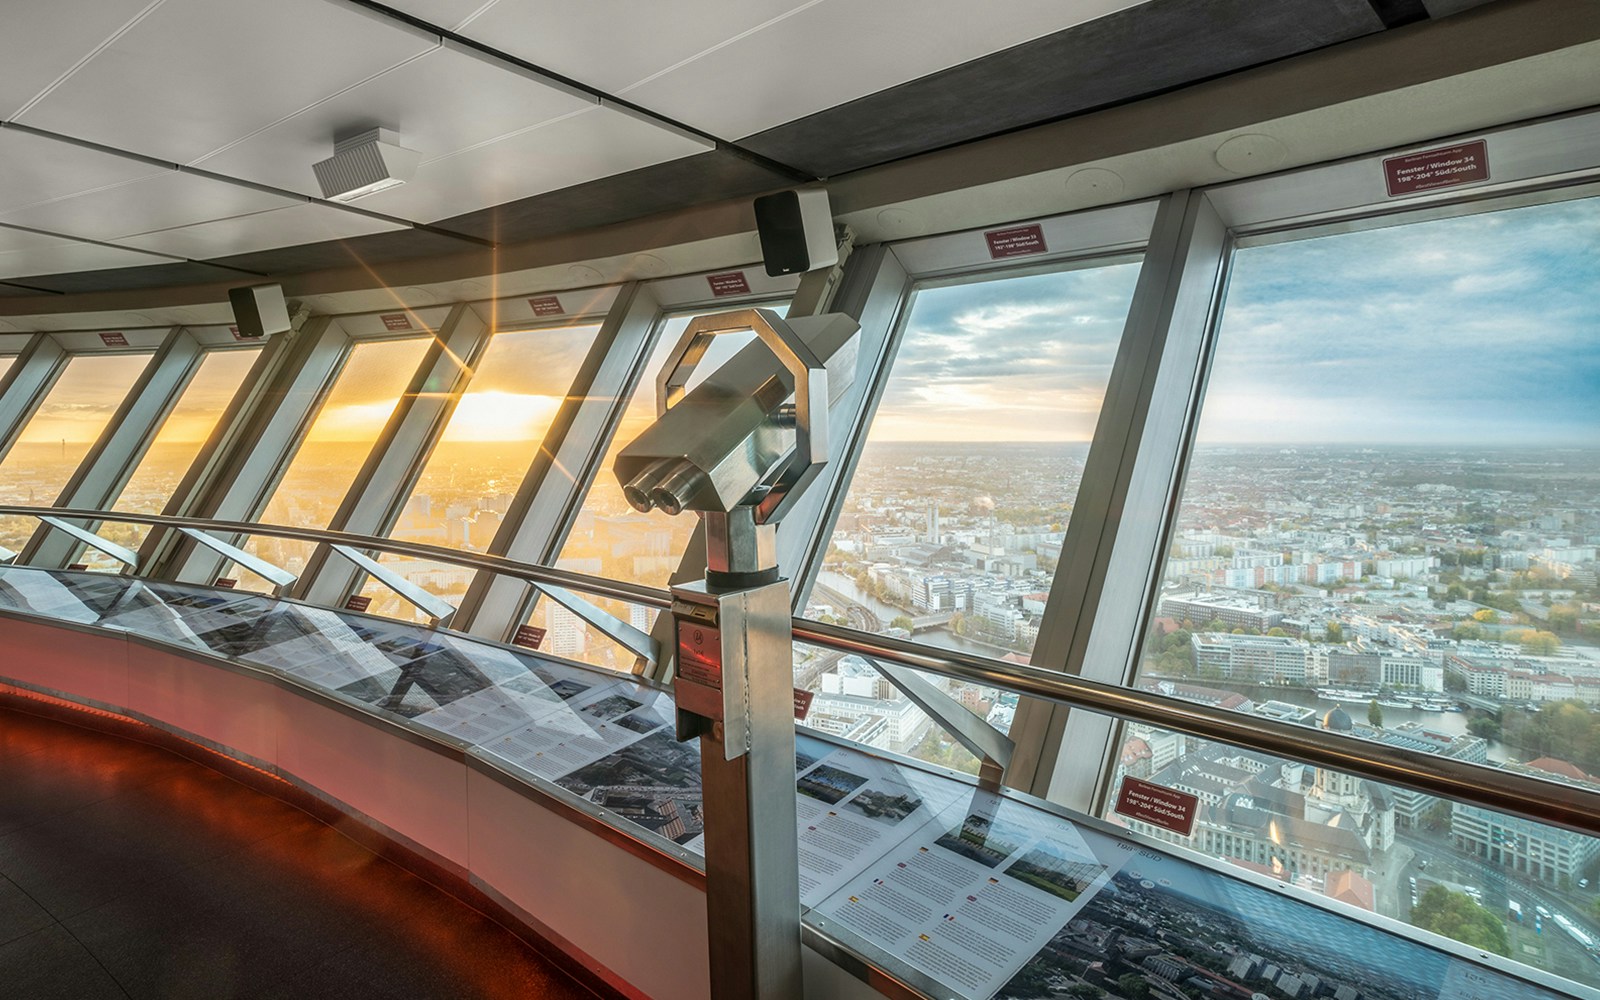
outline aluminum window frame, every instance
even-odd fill
[[[487,552],[553,567],[599,474],[602,461],[634,394],[653,377],[645,369],[668,319],[681,313],[737,308],[792,294],[799,281],[794,276],[769,277],[761,267],[748,265],[629,284],[619,293],[577,380],[585,385],[584,395],[557,417],[558,431],[546,445],[550,460],[535,463]],[[464,598],[457,625],[473,634],[507,642],[532,612],[540,596],[537,590],[524,582],[478,574]],[[750,292],[716,297],[709,277],[740,271]],[[567,470],[567,477],[549,475],[555,466]]]
[[[1486,129],[1189,192],[1189,215],[1198,222],[1173,245],[1184,254],[1160,288],[1144,295],[1159,295],[1164,306],[1159,323],[1168,345],[1141,380],[1141,390],[1165,405],[1140,428],[1115,471],[1115,481],[1126,494],[1115,523],[1105,523],[1106,555],[1094,571],[1100,597],[1086,604],[1083,632],[1067,653],[1067,672],[1124,685],[1135,683],[1151,611],[1158,596],[1164,556],[1176,525],[1211,368],[1234,249],[1517,207],[1521,205],[1589,197],[1600,192],[1600,113],[1586,112]],[[1122,725],[1104,717],[1063,711],[1052,713],[1036,773],[1021,788],[1072,808],[1099,816],[1107,809]],[[1488,152],[1490,179],[1416,194],[1390,196],[1384,182],[1383,160],[1482,139]],[[1098,759],[1097,769],[1073,763]]]

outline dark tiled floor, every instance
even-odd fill
[[[0,707],[0,996],[8,1000],[90,1000],[351,998],[355,1000],[594,999],[592,995],[488,918],[365,849],[302,811],[162,749]]]

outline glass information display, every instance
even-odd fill
[[[801,732],[795,758],[801,891],[807,919],[898,976],[962,1000],[1332,998],[1336,1000],[1539,1000],[1600,994],[1577,984],[1544,985],[1511,975],[1394,923],[1224,865],[1176,855],[1108,825],[1015,794],[983,792],[962,776]],[[674,739],[671,693],[634,679],[415,625],[238,592],[77,572],[0,567],[0,610],[114,629],[249,664],[452,741],[537,787],[560,789],[624,832],[701,851],[703,823],[698,746]]]

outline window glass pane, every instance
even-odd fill
[[[140,374],[149,356],[83,355],[72,357],[0,464],[0,503],[39,506],[52,505],[106,426]],[[39,523],[32,518],[0,517],[0,545],[19,552]]]
[[[481,551],[489,546],[599,330],[597,325],[494,334],[430,457],[391,535],[396,538]],[[433,561],[382,557],[382,561],[421,587],[448,598],[464,594],[473,571]],[[368,578],[360,593],[371,600],[371,612],[418,620],[423,614],[382,585]]]
[[[670,316],[662,325],[655,348],[646,365],[556,564],[559,568],[657,587],[666,587],[699,521],[692,514],[668,515],[657,509],[642,515],[627,504],[612,469],[616,456],[656,419],[656,379],[693,315]],[[527,623],[547,630],[544,650],[612,669],[632,669],[635,655],[554,601],[539,600]],[[755,339],[754,333],[731,333],[714,338],[687,385],[690,390]],[[593,602],[608,614],[647,633],[653,627],[657,611],[607,599]],[[787,303],[769,303],[764,306],[786,315]]]
[[[161,513],[259,354],[257,350],[208,351],[154,438],[150,446],[111,508],[116,510],[154,514]],[[101,525],[97,534],[136,553],[149,531],[148,525],[108,522]],[[123,565],[95,550],[86,550],[80,559],[91,569],[119,573]]]
[[[909,635],[920,642],[1025,662],[1031,652],[1138,273],[1138,264],[1130,263],[924,289],[917,292],[892,369],[805,614],[867,631]],[[899,695],[855,657],[836,658],[821,672],[797,661],[797,676],[829,703],[829,727],[901,710]],[[1017,699],[1006,692],[934,679],[968,708],[1008,732]],[[918,743],[904,747],[885,733],[874,745],[949,764],[950,740],[940,727],[922,725]]]
[[[670,317],[659,332],[657,342],[604,457],[598,473],[556,564],[560,568],[656,587],[666,586],[698,521],[691,515],[671,516],[657,509],[642,515],[627,504],[612,469],[616,456],[656,419],[656,379],[693,315]],[[754,335],[736,333],[715,337],[689,383],[690,389],[754,339]],[[788,304],[768,304],[782,315]]]
[[[356,343],[304,439],[259,519],[265,523],[321,528],[328,526],[410,381],[430,342],[423,337],[400,340]],[[249,551],[296,574],[303,570],[314,545],[256,535],[246,546]],[[242,587],[269,590],[269,583],[235,566]]]
[[[207,352],[113,506],[116,510],[155,514],[163,509],[260,354],[257,350],[227,350]]]
[[[1358,738],[1543,773],[1600,790],[1600,645],[1600,591],[1596,584],[1600,481],[1600,261],[1594,250],[1600,201],[1591,198],[1238,250],[1188,474],[1140,667],[1141,685],[1250,712],[1337,730]],[[1305,821],[1283,827],[1296,850],[1340,827],[1359,834],[1346,868],[1372,884],[1378,912],[1405,920],[1435,880],[1455,891],[1471,885],[1519,961],[1594,983],[1600,968],[1559,924],[1536,916],[1542,905],[1600,941],[1594,888],[1597,842],[1400,791],[1330,793],[1307,778]],[[1127,747],[1124,762],[1148,757],[1157,781],[1171,784],[1195,752],[1164,736]],[[1240,824],[1223,821],[1216,844],[1192,846],[1227,854]],[[1392,821],[1393,847],[1380,833]]]

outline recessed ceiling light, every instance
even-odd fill
[[[313,165],[313,169],[325,198],[341,202],[348,202],[404,183],[412,177],[421,159],[420,152],[400,147],[396,132],[381,128],[373,128],[335,140],[335,156]]]

